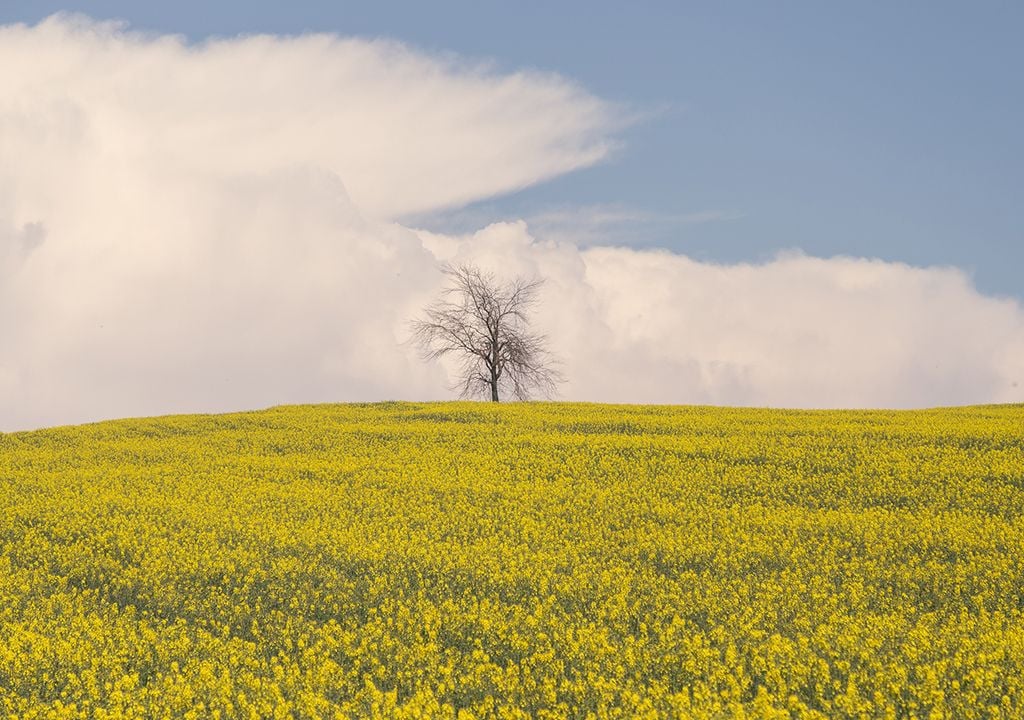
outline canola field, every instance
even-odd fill
[[[0,712],[3,718],[1024,718],[1024,405],[903,412],[770,410],[553,404],[390,403],[277,408],[257,413],[145,419],[0,435]]]

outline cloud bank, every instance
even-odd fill
[[[192,46],[180,38],[146,35],[79,17],[58,16],[35,26],[0,27],[0,66],[20,70],[0,74],[0,430],[132,415],[245,409],[280,403],[449,398],[445,366],[424,364],[406,344],[405,324],[439,289],[445,260],[470,260],[503,272],[539,273],[548,279],[539,321],[565,362],[564,398],[601,401],[805,406],[898,407],[1021,400],[1024,395],[1024,310],[1014,301],[981,296],[962,272],[851,258],[818,259],[792,254],[758,265],[713,265],[670,253],[578,244],[532,232],[524,222],[497,223],[465,236],[442,236],[402,225],[404,216],[465,205],[601,161],[612,147],[619,118],[614,108],[556,75],[507,73],[421,53],[396,43],[321,36],[224,38]]]

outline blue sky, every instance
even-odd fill
[[[798,248],[814,256],[853,255],[924,265],[952,264],[968,271],[983,293],[1024,297],[1020,270],[1024,265],[1024,86],[1019,80],[1024,64],[1024,5],[1017,3],[837,3],[523,2],[357,3],[292,1],[287,3],[211,2],[141,3],[116,0],[85,2],[7,0],[0,8],[0,23],[35,22],[58,10],[78,11],[99,19],[124,18],[137,28],[201,39],[210,35],[319,32],[400,39],[422,50],[493,61],[499,71],[532,68],[560,73],[603,99],[622,104],[639,119],[619,135],[621,147],[602,164],[450,213],[420,220],[440,230],[476,225],[480,217],[541,217],[579,207],[609,206],[621,217],[600,228],[601,240],[609,243],[667,247],[707,261],[765,260],[781,249]]]
[[[28,2],[0,2],[0,430],[116,417],[234,410],[304,402],[446,399],[458,368],[448,361],[424,362],[408,342],[408,323],[443,288],[445,263],[471,263],[499,275],[545,279],[535,322],[563,363],[565,400],[794,407],[930,407],[1024,401],[1024,179],[1023,4],[625,3],[232,3]]]

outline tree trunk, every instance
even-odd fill
[[[490,345],[491,355],[490,370],[491,402],[499,402],[498,389],[498,381],[501,371],[498,361],[498,347],[497,330],[492,331],[491,347]]]

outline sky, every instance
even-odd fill
[[[0,431],[132,415],[246,409],[281,403],[448,398],[450,366],[422,362],[404,341],[405,323],[443,287],[442,262],[462,261],[548,279],[538,322],[564,363],[563,399],[804,407],[910,407],[1024,400],[1024,209],[1024,96],[1016,72],[1024,65],[1024,11],[1018,3],[941,4],[677,3],[239,3],[5,2],[0,10]]]

